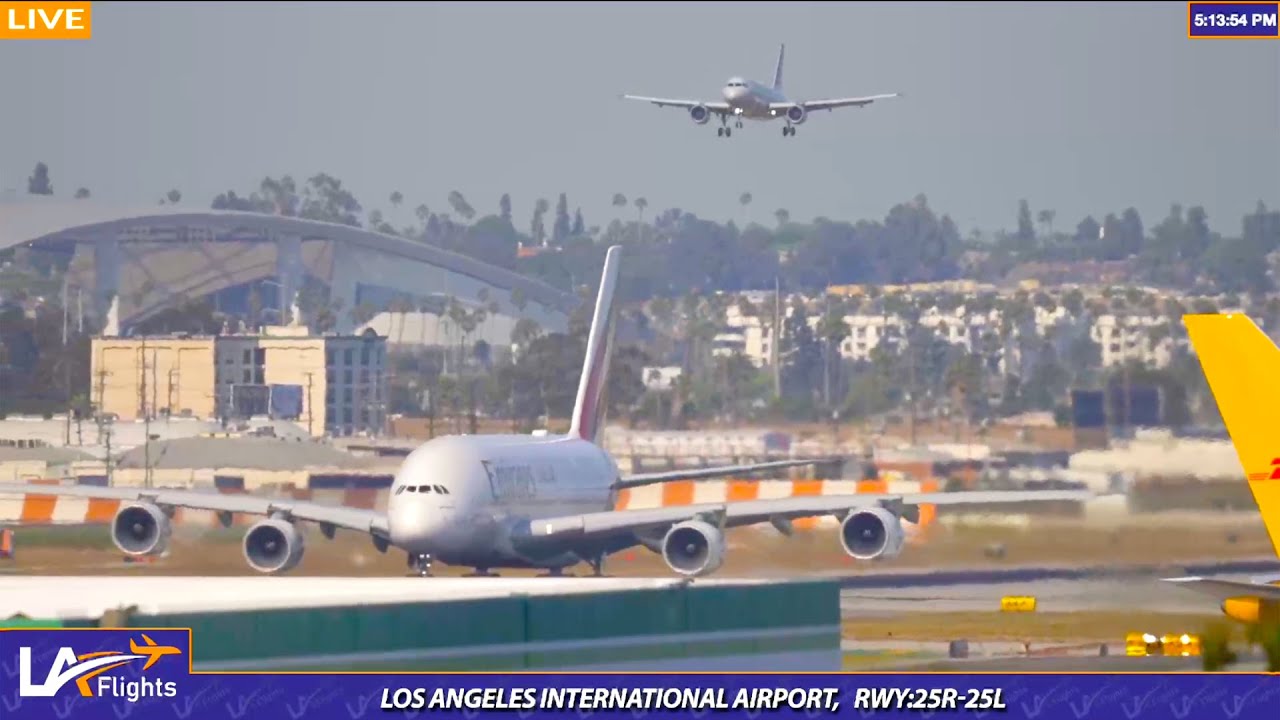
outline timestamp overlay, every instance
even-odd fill
[[[1188,7],[1188,36],[1192,39],[1275,39],[1280,38],[1277,19],[1280,14],[1280,2],[1189,2]]]

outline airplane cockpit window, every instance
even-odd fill
[[[416,486],[399,486],[393,493],[398,495],[404,492],[428,494],[433,492],[437,494],[446,495],[450,494],[447,488],[441,485],[420,485]]]

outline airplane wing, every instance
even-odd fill
[[[1088,491],[968,491],[891,495],[860,494],[794,497],[725,503],[712,503],[644,509],[599,512],[535,520],[528,527],[530,539],[549,540],[597,536],[623,532],[645,533],[664,530],[672,525],[699,517],[710,517],[727,528],[770,522],[781,530],[790,519],[826,515],[841,515],[853,509],[879,506],[899,511],[901,516],[912,522],[918,521],[918,505],[997,504],[1054,501],[1081,501],[1093,497]]]
[[[73,497],[91,499],[146,502],[162,508],[185,508],[218,512],[224,525],[229,525],[232,513],[267,516],[278,515],[290,519],[314,522],[320,525],[326,535],[331,535],[335,527],[365,533],[384,540],[390,536],[386,516],[373,510],[328,505],[291,499],[159,488],[141,488],[103,487],[84,485],[58,486],[54,485],[0,484],[0,495]]]
[[[793,467],[814,464],[829,461],[821,459],[806,459],[802,460],[772,461],[763,463],[680,470],[630,475],[620,479],[615,483],[615,487],[622,489],[675,481],[713,479],[744,475],[766,470]]]
[[[1273,600],[1280,600],[1280,586],[1253,582],[1216,579],[1192,576],[1194,577],[1165,578],[1164,582],[1181,585],[1216,598],[1220,601],[1238,597],[1255,597]]]
[[[629,95],[622,95],[622,99],[636,100],[650,103],[662,107],[668,106],[688,109],[698,106],[706,107],[711,112],[723,115],[731,112],[730,106],[724,102],[705,102],[694,100],[671,99]]]
[[[866,106],[878,100],[900,97],[901,93],[893,93],[868,96],[813,100],[800,102],[806,111],[829,110],[843,107]],[[772,110],[784,111],[796,103],[775,103],[770,106]]]

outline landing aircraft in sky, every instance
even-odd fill
[[[722,101],[687,100],[628,95],[622,95],[624,99],[645,101],[661,107],[678,107],[688,111],[692,120],[699,125],[707,123],[714,114],[722,125],[716,130],[719,137],[730,137],[734,128],[743,128],[743,118],[761,121],[780,119],[786,121],[781,133],[785,136],[795,136],[797,126],[804,124],[812,111],[865,106],[879,100],[898,97],[900,93],[801,101],[788,99],[783,90],[783,72],[785,45],[781,45],[772,83],[767,85],[741,77],[731,77],[721,89]]]
[[[407,553],[410,569],[428,576],[432,560],[475,569],[478,575],[505,568],[539,568],[555,574],[584,561],[600,576],[607,556],[639,545],[661,555],[672,571],[685,576],[705,576],[720,567],[726,554],[725,530],[764,522],[789,535],[794,517],[834,516],[841,521],[840,541],[846,554],[861,560],[896,557],[904,547],[903,519],[918,523],[920,505],[989,504],[1084,499],[1089,493],[1062,491],[1026,492],[953,492],[887,495],[858,494],[807,496],[616,511],[619,491],[669,481],[732,477],[774,468],[811,464],[813,460],[793,460],[621,476],[613,458],[599,443],[604,417],[611,352],[614,338],[614,294],[618,277],[621,246],[607,251],[569,431],[565,436],[483,435],[439,437],[423,444],[406,457],[393,480],[386,512],[294,500],[174,489],[0,484],[0,495],[68,496],[120,500],[110,531],[115,545],[127,555],[156,555],[167,549],[175,507],[215,511],[227,526],[235,513],[266,516],[244,535],[243,550],[248,566],[262,573],[282,573],[295,567],[303,558],[304,538],[297,523],[313,522],[331,539],[338,528],[367,534],[380,552],[396,547]]]

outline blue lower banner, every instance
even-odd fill
[[[474,718],[490,715],[584,718],[601,714],[635,718],[698,718],[713,713],[749,718],[772,717],[1011,717],[1038,720],[1156,720],[1275,719],[1280,708],[1280,676],[1260,674],[851,674],[725,674],[565,673],[561,674],[337,673],[193,673],[190,629],[17,629],[0,631],[0,718],[29,720],[164,720],[337,719],[436,716]]]

